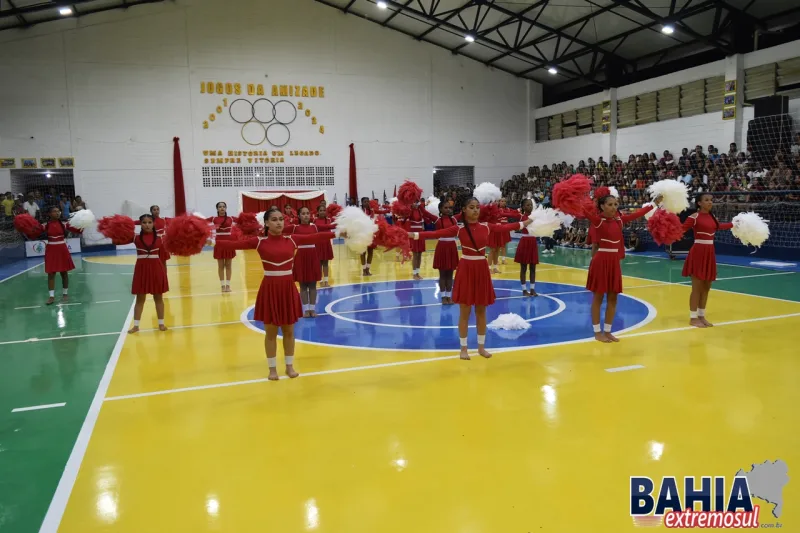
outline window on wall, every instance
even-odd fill
[[[762,65],[745,70],[745,100],[751,100],[775,95],[793,89],[800,81],[800,57]]]
[[[218,167],[204,166],[201,170],[203,188],[234,187],[329,187],[334,186],[334,167],[312,166],[303,167],[299,166],[269,167],[258,166],[236,167]]]
[[[568,138],[602,132],[603,106],[599,105],[569,111],[548,117],[536,119],[536,143],[552,140]]]

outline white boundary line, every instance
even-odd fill
[[[20,344],[37,342],[63,340],[83,338],[103,336],[118,335],[118,332],[106,332],[104,333],[99,333],[75,335],[44,338],[31,338],[22,340],[6,341],[0,342],[0,346],[5,345]]]
[[[74,445],[39,531],[41,533],[56,533],[59,527],[76,480],[94,428],[125,342],[128,326],[133,317],[135,302],[132,302],[129,311],[95,394]]]
[[[59,407],[63,407],[66,405],[66,401],[61,403],[49,404],[18,408],[12,409],[11,413],[23,412],[53,408]]]
[[[605,369],[605,371],[611,373],[632,370],[645,368],[645,366],[636,364],[637,365],[632,365],[619,367],[609,368]]]
[[[104,401],[114,401],[140,398],[186,392],[223,388],[267,382],[268,378],[257,378],[257,379],[229,382],[148,392],[111,397],[107,397]],[[302,373],[300,377],[309,377],[383,368],[458,359],[458,355],[442,356],[361,366]],[[574,341],[532,346],[521,348],[516,347],[508,349],[492,350],[493,354],[513,351],[521,351],[551,347],[559,345],[595,342],[593,337]],[[716,327],[762,321],[774,320],[800,316],[800,312],[789,314],[717,323]],[[698,330],[702,328],[689,326],[621,335],[617,335],[621,338],[635,337],[689,330]],[[619,367],[618,369],[630,369],[637,368],[642,365],[633,365],[626,367]],[[288,379],[285,375],[279,379]],[[413,350],[419,352],[428,350]]]
[[[43,265],[44,263],[43,262],[38,264],[24,270],[11,275],[2,279],[0,279],[0,283],[2,283],[11,279],[15,277],[30,271],[38,267]]]

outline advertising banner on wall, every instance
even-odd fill
[[[26,257],[41,257],[45,255],[46,241],[38,241],[25,241]],[[66,244],[71,254],[77,254],[81,253],[81,245],[80,238],[71,238],[66,240]]]

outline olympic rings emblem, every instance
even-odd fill
[[[234,100],[229,107],[229,115],[234,122],[242,124],[241,135],[244,141],[250,145],[256,146],[266,142],[275,147],[283,147],[290,141],[291,135],[288,126],[296,120],[297,110],[293,103],[287,100],[280,100],[274,103],[266,98],[260,98],[253,102],[243,99]],[[248,116],[247,104],[250,108]]]

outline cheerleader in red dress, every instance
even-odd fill
[[[160,218],[160,207],[156,205],[150,206],[150,214],[152,215],[154,223],[153,227],[159,237],[163,240],[165,235],[165,231],[169,220],[169,218]],[[160,246],[160,257],[166,269],[166,263],[171,257],[165,246]],[[141,225],[141,221],[136,221],[135,225]]]
[[[462,244],[462,257],[458,264],[452,300],[460,306],[459,326],[460,348],[460,359],[470,360],[467,349],[468,323],[472,307],[475,307],[478,342],[478,354],[486,358],[492,357],[485,349],[485,336],[487,327],[485,307],[495,302],[495,294],[485,253],[491,234],[501,232],[509,232],[521,229],[530,224],[532,220],[507,225],[484,223],[479,223],[480,208],[479,201],[475,198],[470,198],[463,208],[463,217],[466,222],[461,226],[450,226],[445,229],[435,231],[409,234],[414,239],[435,239],[457,237]]]
[[[691,277],[692,283],[692,289],[690,297],[690,325],[703,328],[714,326],[705,319],[705,311],[711,286],[717,275],[714,241],[716,231],[723,230],[729,230],[733,227],[733,223],[720,223],[713,214],[713,196],[704,192],[695,197],[696,212],[688,217],[683,224],[684,231],[693,230],[694,234],[694,242],[685,261],[682,273],[683,277]]]
[[[321,289],[329,287],[329,262],[335,258],[331,241],[327,240],[317,245],[317,254],[321,264],[322,276],[322,280],[320,284]],[[317,215],[314,220],[314,224],[320,227],[329,226],[332,220],[327,217],[326,212],[327,205],[324,199],[317,209]]]
[[[523,296],[539,296],[535,291],[535,276],[536,266],[539,261],[537,237],[526,232],[523,232],[516,250],[514,261],[520,265],[520,280],[522,288]],[[522,222],[528,219],[533,210],[533,204],[532,200],[527,198],[522,201]],[[530,267],[530,281],[526,281],[527,268]]]
[[[159,331],[166,331],[165,320],[165,311],[163,299],[163,294],[169,291],[169,287],[166,269],[162,260],[162,254],[163,242],[155,227],[155,217],[151,215],[143,215],[138,219],[142,230],[132,241],[136,248],[137,256],[132,283],[131,293],[137,296],[134,311],[134,324],[128,333],[137,333],[139,329],[141,316],[148,294],[152,295],[156,308]]]
[[[594,227],[598,248],[596,255],[592,257],[589,268],[586,288],[594,294],[591,309],[591,314],[595,339],[604,343],[620,341],[611,332],[617,304],[617,295],[623,291],[620,261],[624,256],[623,225],[641,217],[654,208],[653,204],[629,214],[619,214],[618,209],[618,201],[616,197],[609,195],[598,198],[597,203],[600,214],[593,208],[585,210],[586,216]],[[608,297],[604,326],[601,331],[600,312],[604,296]],[[662,199],[658,198],[654,201],[658,205]]]
[[[293,275],[294,281],[300,284],[300,295],[303,306],[304,318],[313,318],[317,316],[315,312],[317,285],[321,278],[321,265],[317,250],[317,245],[312,244],[299,245],[294,261]],[[300,225],[284,225],[283,233],[287,235],[312,235],[324,231],[331,231],[337,227],[333,225],[310,224],[310,209],[306,207],[301,207],[298,213]],[[324,242],[330,243],[330,239]]]
[[[332,232],[323,232],[307,235],[283,235],[284,225],[284,215],[276,208],[268,211],[265,215],[265,237],[253,237],[240,241],[225,241],[217,243],[226,250],[247,249],[256,249],[264,266],[264,276],[255,302],[254,319],[263,322],[266,330],[265,349],[269,367],[269,380],[278,380],[277,367],[277,339],[278,329],[282,332],[287,377],[294,378],[299,375],[294,368],[294,350],[295,344],[294,325],[303,314],[301,300],[293,279],[293,262],[299,246],[311,245],[335,238]]]
[[[217,245],[218,243],[228,241],[232,239],[231,234],[234,223],[238,223],[238,218],[227,216],[227,206],[225,202],[216,203],[217,217],[208,217],[206,220],[215,226],[216,234],[215,240]],[[220,280],[222,292],[231,292],[230,282],[232,271],[232,261],[236,254],[235,249],[222,248],[215,245],[213,253],[213,257],[218,261],[218,275]]]
[[[370,276],[372,275],[370,271],[374,249],[378,247],[374,240],[371,245],[370,245],[365,253],[361,254],[360,258],[362,266],[362,276]],[[368,197],[361,197],[361,207],[363,212],[375,220],[377,220],[379,216],[382,216],[390,212],[390,209],[382,208],[373,209],[371,205]]]
[[[295,225],[299,222],[298,218],[297,213],[294,209],[291,204],[285,204],[284,209],[284,214],[285,224],[290,225]]]
[[[502,257],[502,264],[505,264],[507,244],[512,240],[510,232],[505,234],[497,233],[493,233],[490,237],[489,245],[490,249],[489,261],[493,273],[501,273],[498,266],[500,257]],[[498,202],[499,212],[499,217],[498,222],[501,224],[507,224],[510,218],[519,219],[520,215],[518,211],[507,208],[507,202],[505,198],[501,198]]]
[[[458,248],[456,242],[456,236],[451,237],[444,237],[439,239],[434,253],[433,268],[439,271],[439,287],[443,305],[451,305],[454,303],[452,298],[453,282],[453,274],[457,267],[459,262]],[[450,201],[440,204],[440,216],[435,223],[435,230],[444,230],[458,225],[456,218],[452,216],[453,205]]]
[[[416,202],[411,207],[410,217],[403,221],[402,228],[411,233],[424,231],[424,224],[428,222],[432,223],[437,221],[437,217],[428,212],[420,202]],[[424,240],[411,241],[412,263],[413,280],[422,280],[420,273],[421,261],[422,253],[427,249]]]
[[[49,297],[45,305],[52,305],[55,300],[55,280],[56,274],[60,274],[62,282],[62,302],[68,301],[68,291],[69,283],[68,272],[75,268],[66,240],[67,233],[82,233],[82,230],[73,227],[61,221],[61,210],[57,205],[50,208],[48,221],[41,225],[43,236],[47,239],[44,258],[45,271],[48,276]]]

